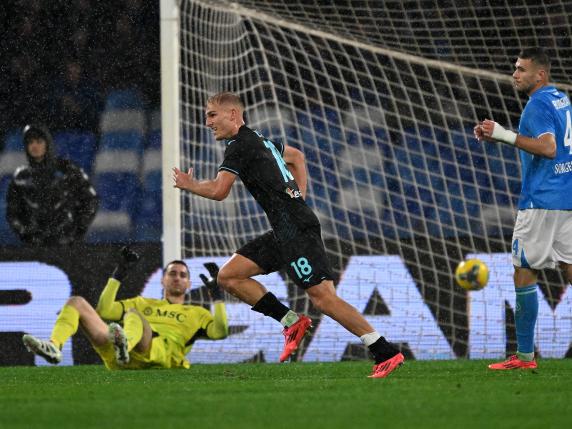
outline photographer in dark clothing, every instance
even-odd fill
[[[7,196],[7,221],[24,243],[34,246],[43,246],[62,245],[83,240],[88,228],[94,217],[98,206],[98,198],[86,174],[69,160],[54,157],[52,138],[48,130],[42,126],[28,125],[23,130],[24,145],[29,165],[18,167],[9,185]]]

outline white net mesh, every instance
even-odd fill
[[[510,237],[520,185],[520,169],[515,149],[507,146],[478,144],[471,133],[477,119],[491,118],[515,130],[524,102],[511,87],[510,74],[520,48],[536,44],[547,47],[553,59],[552,76],[561,88],[567,89],[572,66],[570,2],[552,1],[538,5],[514,1],[470,2],[382,1],[242,1],[238,3],[181,0],[181,119],[183,168],[194,167],[197,178],[213,178],[223,157],[224,144],[215,142],[204,124],[204,104],[209,95],[222,90],[236,91],[245,103],[247,124],[274,140],[281,140],[304,151],[309,171],[308,203],[321,218],[324,239],[345,295],[380,331],[412,357],[471,356],[469,337],[470,317],[466,293],[455,286],[452,277],[455,265],[469,253],[510,253]],[[224,203],[183,195],[185,256],[227,256],[251,238],[268,229],[267,219],[239,182]],[[363,348],[314,314],[303,292],[288,284],[282,297],[294,308],[316,316],[316,336],[307,343],[307,359],[356,359],[365,356]],[[541,287],[551,307],[558,303],[563,283],[557,274],[551,281],[544,276]],[[511,307],[507,303],[505,337],[509,350],[512,346]],[[510,257],[491,267],[493,283],[496,269],[510,269]],[[319,338],[320,350],[311,344]],[[230,321],[247,326],[249,321]]]

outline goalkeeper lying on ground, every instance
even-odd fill
[[[190,287],[188,266],[182,261],[172,261],[165,267],[161,281],[164,292],[164,300],[139,297],[116,301],[117,292],[128,271],[137,263],[139,256],[128,248],[123,248],[119,262],[101,295],[95,310],[83,297],[71,296],[59,314],[49,340],[41,340],[30,335],[23,335],[23,341],[27,349],[54,364],[61,362],[63,344],[81,327],[108,369],[187,368],[191,365],[185,357],[197,338],[224,339],[229,333],[225,307],[222,301],[222,292],[216,284],[217,264],[205,264],[212,278],[201,276],[214,302],[214,315],[202,307],[184,304],[185,293]],[[106,324],[103,320],[123,322],[123,328],[117,323]]]

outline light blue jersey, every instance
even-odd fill
[[[552,159],[536,155],[520,150],[520,156],[522,167],[522,188],[519,203],[519,209],[539,208],[553,210],[572,210],[572,111],[568,97],[553,86],[545,86],[535,91],[531,96],[522,114],[519,125],[519,135],[535,138],[547,133],[554,134],[556,142],[556,157]]]

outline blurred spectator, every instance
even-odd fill
[[[1,57],[7,60],[2,62],[3,81],[0,87],[0,95],[3,101],[0,111],[0,122],[3,130],[21,126],[29,121],[35,120],[44,122],[47,118],[47,100],[50,92],[52,63],[57,56],[51,52],[54,29],[51,22],[52,15],[50,10],[45,8],[43,2],[39,0],[20,0],[13,2],[3,2],[2,7],[6,14],[7,20],[2,23],[3,36],[0,40]]]
[[[51,121],[52,127],[58,130],[71,129],[82,129],[96,132],[98,127],[99,114],[101,109],[101,103],[100,92],[96,84],[85,76],[82,69],[82,65],[78,61],[70,60],[65,65],[65,69],[62,77],[54,86],[53,96],[51,102]]]
[[[0,89],[3,100],[1,111],[2,115],[2,125],[6,128],[18,127],[23,124],[33,119],[44,121],[47,103],[47,85],[45,79],[42,78],[43,73],[33,58],[25,54],[21,54],[12,58],[10,63],[9,74],[2,84],[4,88]]]
[[[138,31],[131,16],[126,13],[122,13],[116,18],[114,31],[110,34],[109,49],[109,53],[112,58],[120,58],[120,61],[115,61],[108,66],[106,80],[113,88],[139,86],[142,78],[142,63],[146,57],[146,47],[139,43]]]
[[[107,46],[106,55],[112,59],[106,66],[102,76],[103,83],[107,90],[133,88],[138,89],[144,94],[144,98],[152,103],[160,102],[159,80],[157,76],[160,69],[159,38],[159,23],[158,7],[151,7],[148,2],[143,2],[139,0],[124,0],[119,2],[113,16],[113,27],[102,41],[103,45]]]
[[[0,62],[0,72],[4,78],[0,90],[0,124],[0,132],[34,121],[46,122],[52,130],[54,124],[59,128],[65,121],[55,116],[48,97],[62,91],[62,83],[65,87],[61,102],[65,105],[66,114],[70,113],[69,94],[76,103],[83,98],[86,76],[97,98],[113,89],[128,88],[138,89],[153,104],[160,103],[159,5],[158,1],[132,0],[121,0],[113,2],[105,2],[94,0],[58,0],[50,2],[39,0],[9,0],[1,3],[0,14],[0,53],[6,61]],[[70,90],[65,62],[66,58],[73,58],[81,67],[79,90],[73,84]],[[56,119],[55,124],[51,123],[50,119]]]
[[[21,166],[15,172],[7,191],[7,221],[24,243],[34,246],[48,246],[68,244],[82,240],[95,215],[98,205],[98,198],[85,173],[70,161],[54,157],[52,138],[48,130],[41,126],[29,125],[24,128],[23,139],[29,166]]]

